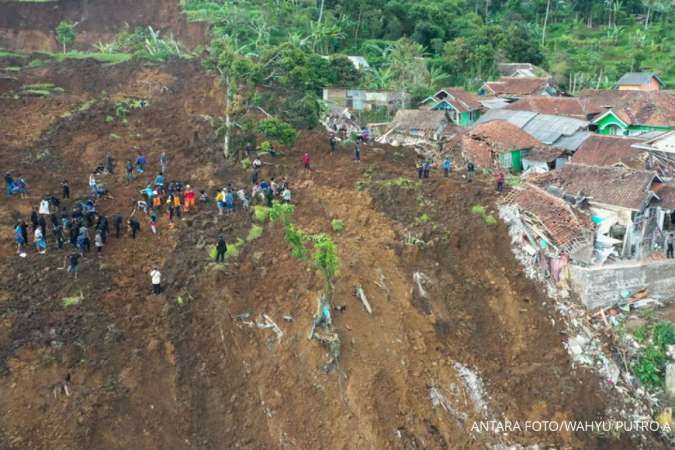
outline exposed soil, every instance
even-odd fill
[[[74,45],[75,49],[88,50],[99,41],[106,42],[110,41],[125,27],[133,28],[150,26],[166,34],[171,33],[183,43],[191,48],[206,43],[206,28],[203,24],[189,23],[182,13],[179,2],[174,0],[57,0],[42,2],[7,0],[0,0],[0,48],[15,49],[26,51],[58,51],[60,47],[55,37],[54,30],[62,20],[66,20],[77,24],[77,37]]]
[[[338,367],[326,371],[327,349],[307,337],[324,281],[311,264],[293,259],[279,224],[266,224],[261,238],[245,244],[239,255],[220,267],[208,259],[207,249],[222,232],[229,241],[247,237],[253,218],[243,211],[220,218],[211,204],[170,227],[165,216],[160,219],[160,237],[153,237],[145,222],[139,239],[111,238],[102,257],[86,256],[77,282],[62,269],[64,253],[51,242],[48,254],[17,258],[12,226],[17,216],[25,217],[44,194],[59,192],[61,179],[69,178],[75,198],[85,195],[88,175],[109,150],[118,163],[116,174],[102,179],[115,198],[102,201],[102,213],[129,213],[131,202],[156,173],[161,150],[170,153],[169,176],[210,191],[229,182],[244,187],[248,176],[238,165],[226,165],[211,135],[207,117],[220,114],[222,94],[218,81],[190,62],[158,66],[129,63],[106,67],[84,60],[19,72],[18,84],[50,82],[66,89],[62,95],[15,99],[10,86],[0,92],[0,151],[4,169],[26,177],[31,191],[28,199],[2,197],[0,204],[0,250],[4,266],[0,278],[0,449],[67,449],[384,448],[433,449],[484,448],[501,444],[537,444],[563,448],[606,449],[663,448],[654,436],[602,436],[590,433],[479,433],[470,431],[474,419],[589,420],[602,418],[616,393],[593,373],[573,367],[562,345],[564,337],[544,291],[526,278],[512,254],[507,229],[501,224],[491,226],[469,211],[477,203],[492,209],[494,194],[489,179],[468,183],[456,173],[447,179],[435,175],[418,185],[413,181],[414,154],[402,148],[365,147],[362,164],[353,163],[348,150],[330,157],[325,134],[307,131],[284,156],[265,159],[263,177],[289,176],[297,205],[293,220],[305,231],[329,233],[338,245],[341,267],[336,283],[333,318],[342,343]],[[147,174],[127,185],[121,163],[135,156],[135,148],[142,148],[150,162]],[[129,97],[147,99],[147,107],[129,112],[126,123],[113,117],[115,103]],[[279,341],[272,330],[250,327],[236,318],[248,312],[252,321],[265,312],[284,332]],[[160,264],[166,287],[160,297],[151,296],[148,273],[153,264]],[[299,159],[306,150],[312,153],[315,169],[311,175],[303,173]],[[374,311],[370,316],[353,294],[357,285],[363,288]],[[482,389],[470,389],[465,367],[482,379]],[[81,304],[64,308],[62,298],[82,292]],[[447,408],[432,405],[431,390],[444,394]],[[329,224],[335,217],[344,221],[346,229],[336,234]],[[391,182],[400,177],[411,178],[413,184]]]

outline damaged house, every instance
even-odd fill
[[[507,106],[508,110],[521,111],[527,111],[556,116],[569,117],[585,121],[591,120],[596,116],[604,112],[604,109],[593,104],[586,99],[575,97],[558,97],[534,95],[535,96],[525,96],[512,103]]]
[[[634,148],[633,145],[641,143],[641,139],[626,137],[597,135],[595,134],[588,137],[575,152],[571,159],[572,163],[594,166],[614,166],[637,170],[644,170],[648,168],[647,165],[648,153]]]
[[[341,109],[347,109],[351,112],[370,111],[378,109],[386,110],[392,113],[401,107],[405,99],[405,94],[399,92],[380,90],[352,89],[336,87],[328,87],[323,89],[323,99],[329,106]]]
[[[662,253],[665,237],[664,230],[671,228],[669,206],[662,203],[658,191],[663,188],[663,180],[653,171],[627,169],[622,167],[604,166],[591,166],[580,164],[568,163],[561,169],[542,176],[534,181],[539,186],[564,198],[574,205],[587,205],[597,227],[594,263],[604,263],[608,260],[615,261],[622,259],[643,260],[651,256],[654,251]]]
[[[478,97],[459,88],[444,88],[435,93],[434,95],[424,100],[420,106],[420,109],[426,109],[447,111],[450,119],[454,124],[463,127],[468,126],[476,122],[480,116],[483,106],[479,101]]]
[[[387,143],[393,145],[408,145],[431,146],[443,142],[448,134],[453,128],[447,112],[442,110],[399,110],[396,114],[387,131],[375,140],[380,143]]]
[[[461,141],[462,154],[465,159],[472,160],[478,167],[489,168],[501,168],[516,173],[523,171],[523,159],[529,151],[540,145],[539,141],[521,129],[507,121],[497,120],[477,125],[462,136]]]

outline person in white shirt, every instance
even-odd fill
[[[90,190],[92,193],[96,193],[96,178],[94,173],[92,173],[89,178],[89,184]]]
[[[156,265],[150,273],[151,280],[152,284],[153,294],[155,295],[159,295],[161,291],[161,285],[160,287],[161,279],[161,274]]]

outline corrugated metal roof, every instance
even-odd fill
[[[537,113],[526,111],[516,111],[501,109],[494,109],[487,112],[478,119],[477,124],[485,123],[496,120],[506,120],[522,129],[531,119],[537,115]]]
[[[652,78],[656,78],[662,85],[663,83],[660,79],[655,73],[651,72],[630,72],[625,74],[621,77],[617,83],[619,85],[638,85],[650,83]]]
[[[587,138],[590,133],[585,132],[590,122],[573,118],[543,114],[527,111],[516,111],[504,109],[487,111],[476,123],[479,124],[497,120],[505,120],[522,129],[544,144],[551,145],[569,150],[575,150]]]
[[[490,109],[498,109],[507,107],[510,103],[507,101],[503,99],[499,98],[494,98],[492,99],[480,100],[480,102],[485,108]]]
[[[570,136],[563,136],[555,142],[555,147],[560,148],[571,151],[575,151],[594,133],[586,131],[580,131]]]

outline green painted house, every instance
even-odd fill
[[[636,116],[629,111],[624,109],[618,110],[610,110],[593,120],[592,124],[596,127],[596,132],[603,135],[619,135],[628,136],[637,135],[653,131],[666,131],[675,129],[675,126],[671,126],[660,124],[641,123]]]
[[[482,106],[477,97],[470,93],[458,88],[444,88],[422,102],[422,106],[432,110],[442,110],[447,112],[451,121],[458,126],[467,127],[475,123],[481,115]]]

